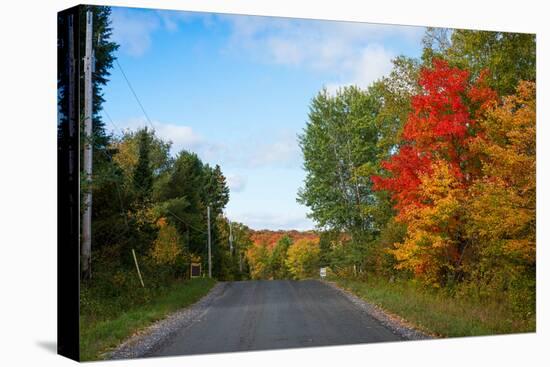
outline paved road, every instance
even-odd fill
[[[159,356],[181,355],[228,352],[318,346],[394,341],[401,339],[361,310],[337,291],[319,281],[312,280],[302,281],[250,281],[229,283],[221,296],[216,299],[202,318],[179,332],[153,354]]]

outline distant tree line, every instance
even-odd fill
[[[311,238],[311,233],[307,234],[294,240],[287,234],[281,236],[273,246],[269,246],[265,239],[256,242],[248,248],[247,257],[250,268],[250,278],[255,279],[302,279],[319,277],[319,251],[318,238]]]

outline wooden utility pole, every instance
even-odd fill
[[[229,237],[230,253],[231,257],[233,254],[233,243],[232,228],[232,224],[230,220],[229,223]]]
[[[212,276],[212,270],[211,251],[211,234],[210,215],[210,205],[208,205],[207,210],[207,216],[208,236],[208,270],[209,278],[213,277]]]
[[[238,255],[239,253],[239,271],[241,274],[243,270],[242,261],[242,254],[239,250]]]
[[[91,187],[92,181],[92,156],[93,118],[92,101],[93,96],[92,89],[92,75],[93,59],[92,40],[93,18],[92,11],[88,10],[86,13],[86,28],[85,45],[84,68],[84,145],[83,161],[85,178],[87,183],[86,192],[84,195],[84,211],[82,221],[81,269],[81,275],[83,279],[89,279],[91,276],[91,225],[92,203],[92,191]]]

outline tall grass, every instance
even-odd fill
[[[101,359],[106,351],[117,346],[125,339],[154,322],[163,318],[173,311],[190,305],[208,293],[215,283],[215,280],[204,278],[189,280],[175,280],[168,286],[152,288],[145,288],[135,287],[131,292],[127,291],[116,295],[107,295],[102,287],[83,287],[81,291],[80,343],[81,361]]]
[[[443,337],[475,336],[501,334],[535,332],[535,313],[524,317],[514,311],[504,295],[500,297],[487,298],[483,300],[470,297],[454,295],[442,290],[425,288],[409,280],[398,280],[394,282],[390,282],[385,279],[375,277],[371,277],[366,280],[342,279],[333,279],[337,284],[364,299],[395,315],[399,316],[423,331]]]

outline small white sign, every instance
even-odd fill
[[[321,267],[320,270],[320,276],[321,278],[325,278],[326,276],[326,267]]]

